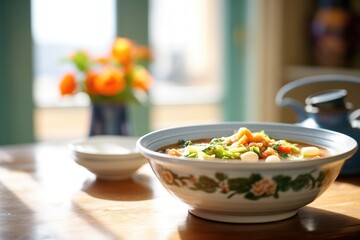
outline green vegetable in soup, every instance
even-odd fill
[[[188,140],[179,140],[178,147],[168,148],[162,150],[167,154],[180,157],[207,159],[244,159],[242,160],[248,159],[251,154],[252,161],[257,159],[272,162],[282,159],[296,160],[301,159],[306,159],[305,155],[297,144],[284,140],[278,140],[270,138],[264,131],[254,132],[253,134],[248,128],[240,128],[237,132],[230,136],[198,141]],[[316,147],[312,146],[305,151],[306,154],[312,153],[311,158],[321,157],[322,151],[316,151]],[[254,152],[249,155],[248,152]],[[318,152],[317,155],[312,154]],[[244,157],[240,157],[244,154]]]

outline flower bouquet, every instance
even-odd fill
[[[87,94],[91,100],[92,110],[92,115],[90,135],[109,134],[127,135],[124,124],[126,124],[126,106],[130,103],[140,103],[145,100],[153,80],[146,67],[151,59],[151,52],[147,47],[137,44],[133,41],[127,38],[118,37],[114,41],[109,52],[106,56],[96,58],[91,56],[86,51],[82,50],[77,51],[64,60],[69,62],[75,66],[76,71],[72,72],[67,72],[62,78],[60,82],[60,92],[62,96],[75,94],[79,92],[83,92]]]
[[[147,93],[153,80],[146,68],[147,63],[151,60],[151,52],[147,47],[138,45],[129,39],[120,37],[115,39],[109,54],[103,57],[96,58],[92,57],[85,51],[81,50],[77,51],[64,60],[73,64],[76,68],[77,72],[70,72],[65,74],[62,78],[60,84],[60,91],[61,95],[71,95],[77,92],[83,92],[87,93],[93,102],[122,102],[120,103],[137,102],[140,100],[141,93]]]

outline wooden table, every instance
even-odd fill
[[[260,224],[229,224],[209,221],[194,216],[187,212],[187,207],[169,194],[160,184],[147,163],[131,179],[122,181],[111,181],[97,180],[94,175],[74,162],[69,151],[67,143],[39,143],[30,145],[4,146],[0,148],[0,239],[134,239],[138,240],[149,239],[257,239],[360,239],[360,176],[348,178],[340,178],[317,200],[300,210],[297,216],[282,221]]]

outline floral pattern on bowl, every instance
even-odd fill
[[[323,129],[311,129],[291,124],[273,123],[232,122],[228,123],[209,124],[186,126],[155,131],[141,137],[137,142],[137,148],[148,160],[155,174],[166,190],[176,198],[188,205],[188,209],[191,214],[209,220],[234,223],[260,223],[277,221],[286,219],[296,215],[299,209],[312,202],[324,193],[337,177],[345,161],[351,157],[357,150],[357,142],[350,137],[343,134]],[[207,160],[177,157],[161,153],[157,150],[175,143],[182,139],[206,139],[224,136],[229,136],[240,127],[245,127],[253,131],[265,131],[270,136],[277,139],[283,139],[323,147],[331,151],[331,155],[326,157],[316,159],[300,161],[284,161],[268,163],[263,161],[251,162],[217,159]]]
[[[196,191],[203,191],[207,193],[211,193],[220,192],[227,195],[227,198],[230,198],[237,194],[243,194],[245,199],[252,200],[256,200],[268,197],[279,198],[279,192],[295,191],[296,192],[308,189],[320,188],[322,185],[326,175],[326,171],[319,171],[317,176],[313,176],[316,170],[305,174],[301,174],[294,178],[284,175],[277,175],[271,178],[267,178],[257,173],[253,173],[248,177],[239,177],[231,178],[226,174],[222,172],[218,172],[212,177],[201,175],[197,177],[193,175],[181,176],[168,169],[158,166],[157,172],[159,173],[159,177],[167,184],[190,189]]]

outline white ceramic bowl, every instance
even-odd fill
[[[71,144],[70,146],[75,156],[79,158],[84,158],[103,161],[106,160],[115,160],[119,158],[138,157],[139,153],[136,147],[136,142],[139,137],[127,136],[97,135],[99,136],[93,136],[81,141]]]
[[[73,153],[75,162],[80,165],[86,168],[97,176],[97,178],[111,180],[121,180],[130,178],[134,172],[136,172],[141,166],[147,162],[145,157],[136,150],[136,145],[137,137],[125,136],[95,136],[87,138],[88,139],[71,144],[70,147]]]
[[[181,127],[156,131],[143,136],[137,141],[137,148],[148,160],[157,177],[165,188],[173,195],[188,205],[191,213],[202,218],[225,222],[250,223],[275,221],[285,219],[295,215],[299,209],[313,201],[322,194],[337,177],[345,160],[351,157],[356,152],[357,144],[355,140],[343,134],[327,130],[306,128],[295,125],[275,123],[259,123],[240,122],[236,123],[224,123]],[[282,162],[243,162],[239,160],[204,160],[173,157],[156,151],[165,146],[176,143],[180,140],[190,140],[228,136],[232,134],[241,127],[246,127],[253,131],[263,130],[272,138],[306,143],[327,148],[333,152],[331,156],[314,160],[306,160]]]

